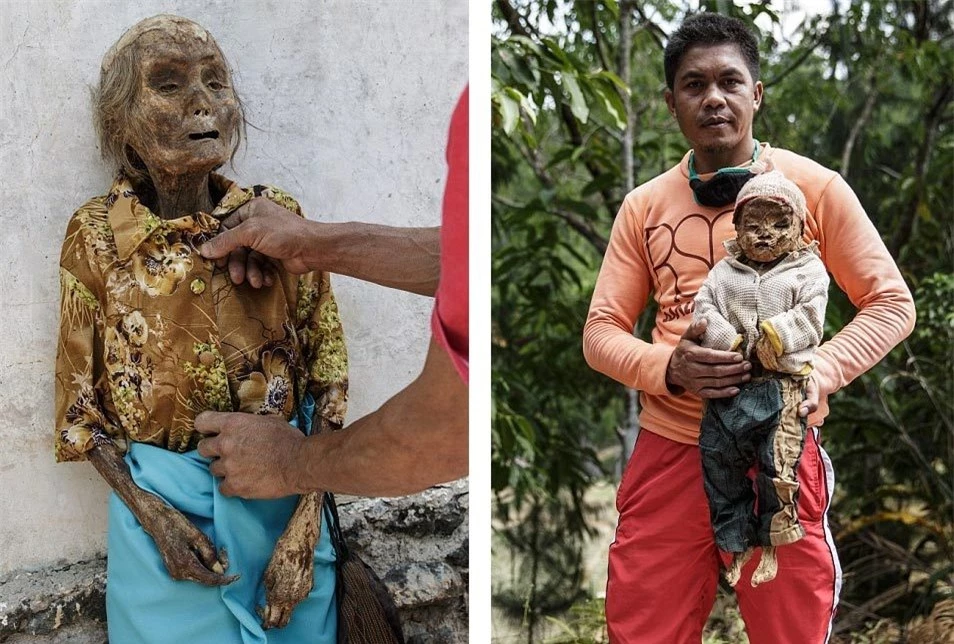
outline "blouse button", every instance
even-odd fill
[[[206,287],[205,281],[201,278],[196,278],[191,282],[190,287],[191,291],[196,295],[199,295],[203,293]]]

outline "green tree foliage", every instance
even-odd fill
[[[778,26],[782,19],[765,3],[592,0],[495,0],[492,47],[493,297],[493,484],[499,537],[525,556],[520,582],[498,590],[498,599],[533,617],[575,599],[579,545],[588,525],[582,492],[602,473],[596,449],[614,444],[616,432],[634,423],[633,399],[619,386],[588,369],[582,357],[581,333],[590,296],[613,219],[627,190],[676,164],[687,146],[663,101],[662,51],[668,32],[692,11],[706,10],[732,14],[751,24]],[[896,1],[833,4],[831,13],[807,19],[788,41],[762,28],[764,104],[755,121],[756,137],[805,155],[841,172],[856,192],[915,292],[919,324],[914,334],[871,371],[833,398],[823,435],[839,476],[831,517],[846,574],[838,627],[845,631],[882,616],[903,622],[927,611],[943,595],[951,593],[954,523],[954,190],[952,1]],[[854,316],[854,309],[834,285],[825,332],[829,337]]]

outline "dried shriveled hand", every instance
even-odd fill
[[[743,359],[739,353],[734,351],[723,351],[701,347],[699,342],[705,331],[707,324],[705,318],[691,323],[677,345],[670,359],[666,375],[666,382],[670,387],[691,392],[703,398],[722,398],[734,396],[739,392],[737,385],[750,380],[749,371],[752,365]]]
[[[265,571],[265,608],[259,610],[259,615],[262,619],[262,628],[283,628],[287,626],[293,610],[311,591],[315,573],[315,540],[297,533],[286,531],[275,545],[275,549]]]
[[[182,513],[158,500],[150,502],[143,514],[143,528],[154,540],[165,565],[171,577],[177,580],[189,580],[209,586],[227,585],[238,579],[240,575],[224,575],[229,563],[225,549],[218,552],[205,534],[193,525]]]
[[[755,344],[754,349],[759,361],[765,369],[776,371],[780,371],[778,360],[778,356],[772,343],[767,335],[763,334],[758,339]]]

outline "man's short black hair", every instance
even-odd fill
[[[702,12],[688,17],[671,36],[666,46],[664,54],[664,67],[667,86],[672,91],[677,69],[685,53],[694,46],[704,46],[719,45],[728,43],[737,45],[745,61],[754,82],[759,80],[760,65],[757,38],[741,20],[716,13]]]

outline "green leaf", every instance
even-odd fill
[[[611,82],[627,95],[631,95],[631,89],[620,77],[611,71],[601,70],[594,75],[595,77],[607,80]]]
[[[615,127],[620,130],[624,129],[626,125],[626,121],[625,106],[620,99],[615,89],[609,88],[609,89],[597,87],[596,92],[603,102],[604,107],[613,119]]]
[[[519,102],[506,92],[503,92],[497,95],[497,103],[499,106],[502,119],[502,125],[504,132],[508,135],[512,134],[519,120],[520,106]]]
[[[507,38],[507,42],[517,44],[526,49],[538,57],[542,52],[538,44],[531,39],[520,35],[512,35]]]
[[[542,38],[541,40],[552,56],[552,58],[566,68],[572,68],[572,62],[564,50],[551,38]]]
[[[581,123],[586,124],[589,114],[589,107],[588,107],[577,80],[572,74],[564,72],[561,76],[561,83],[569,95],[571,110],[573,114]]]
[[[516,55],[511,51],[504,49],[499,52],[501,61],[504,62],[507,68],[511,73],[513,78],[518,82],[529,88],[535,86],[539,79],[539,72],[529,65],[528,58],[522,55]]]

